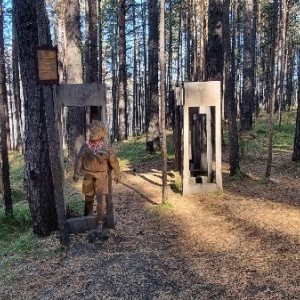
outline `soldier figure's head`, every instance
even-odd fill
[[[93,141],[99,141],[105,137],[106,131],[106,127],[104,122],[96,120],[93,120],[90,125],[90,140]]]

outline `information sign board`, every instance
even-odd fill
[[[38,79],[38,83],[41,84],[58,84],[59,82],[58,71],[57,52],[57,48],[56,47],[48,46],[44,46],[46,45],[37,47],[37,59]]]

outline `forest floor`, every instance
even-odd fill
[[[88,242],[88,233],[72,235],[69,249],[56,256],[40,259],[28,257],[27,261],[14,266],[10,281],[0,285],[0,300],[17,299],[140,299],[260,299],[300,299],[300,179],[299,166],[290,163],[291,153],[274,154],[272,172],[273,180],[264,179],[266,157],[260,157],[258,161],[241,163],[242,170],[247,173],[246,177],[233,180],[229,178],[228,164],[223,162],[223,192],[183,196],[169,187],[169,202],[161,206],[161,179],[160,162],[147,162],[134,165],[135,173],[131,169],[123,170],[121,183],[113,185],[116,228],[111,230],[109,239],[105,241]],[[169,184],[177,180],[170,162]]]

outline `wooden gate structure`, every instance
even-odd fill
[[[107,124],[106,91],[106,87],[104,84],[94,83],[88,84],[64,84],[55,87],[56,102],[55,107],[56,114],[57,116],[58,128],[61,128],[60,113],[62,107],[70,107],[74,106],[81,107],[87,107],[94,111],[96,116],[95,118],[102,121]],[[83,217],[79,217],[71,218],[66,220],[68,229],[68,233],[80,233],[96,227],[97,221],[97,216],[85,216]],[[111,169],[108,173],[109,183],[109,192],[107,196],[107,207],[106,224],[108,228],[114,228],[114,215],[112,197],[112,186]],[[60,131],[61,157],[63,158],[62,140],[61,129]],[[63,189],[63,197],[65,203],[66,200],[65,193]],[[61,160],[63,170],[63,159],[62,162]],[[63,204],[66,206],[66,203]]]
[[[53,92],[53,101],[45,101],[45,114],[47,126],[47,133],[49,148],[50,163],[53,176],[54,192],[55,202],[61,241],[62,245],[68,245],[69,241],[69,233],[82,232],[94,226],[97,218],[89,217],[74,218],[67,220],[66,215],[66,207],[65,184],[63,159],[61,109],[62,107],[83,106],[90,108],[90,114],[95,113],[97,119],[107,123],[106,96],[106,88],[104,84],[97,83],[83,84],[65,84],[59,85],[57,48],[47,44],[37,47],[36,59],[37,67],[37,83],[40,85],[50,85],[51,89],[44,90],[46,93]],[[111,174],[109,174],[109,193],[107,197],[107,207],[108,213],[106,222],[109,227],[114,227],[113,209],[111,192],[112,188]]]

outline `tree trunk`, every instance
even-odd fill
[[[82,65],[81,39],[80,24],[80,9],[79,0],[64,0],[65,2],[64,10],[65,32],[65,55],[64,70],[66,83],[71,84],[77,83],[78,84],[83,82]],[[74,169],[75,162],[79,149],[85,140],[86,116],[85,107],[69,107],[68,110],[66,127],[67,131],[68,157],[68,169]]]
[[[292,105],[292,101],[293,85],[294,64],[295,58],[295,50],[293,46],[292,48],[292,43],[289,43],[287,57],[287,75],[286,94],[286,104],[288,109],[290,109]]]
[[[125,0],[121,0],[120,3],[119,27],[119,93],[118,110],[119,114],[118,133],[118,140],[123,140],[127,138],[127,113],[126,115],[127,107],[127,90],[126,92],[127,87],[126,68],[126,43],[125,22],[126,8],[126,4]]]
[[[101,0],[99,0],[98,5],[98,33],[99,39],[98,43],[99,53],[99,64],[98,62],[99,68],[98,66],[99,73],[98,75],[99,79],[99,83],[102,83],[103,81],[103,42],[103,33],[102,26],[103,22],[102,17],[102,7]]]
[[[200,81],[204,81],[205,80],[205,76],[206,54],[205,50],[206,40],[206,21],[207,23],[206,16],[206,1],[200,1],[200,13],[201,17],[200,24],[200,31],[201,35],[200,40],[200,63],[199,65]]]
[[[98,37],[97,26],[98,22],[97,13],[97,5],[96,1],[90,0],[85,1],[86,9],[86,17],[85,22],[86,26],[85,53],[85,83],[92,83],[97,82],[98,76],[98,52],[97,45]],[[94,120],[102,120],[101,111],[101,106],[91,106],[87,108],[87,124],[89,124]]]
[[[178,37],[177,35],[178,40],[177,53],[176,52],[177,60],[176,81],[175,86],[177,87],[179,86],[181,81],[182,81],[182,32],[181,34],[182,28],[182,6],[182,1],[180,1],[179,8],[179,20],[178,33],[177,31]]]
[[[45,106],[44,99],[41,88],[37,86],[36,58],[36,48],[38,45],[38,29],[37,22],[36,1],[18,0],[13,1],[13,17],[15,22],[17,35],[20,60],[21,72],[23,83],[25,114],[25,175],[29,205],[31,213],[34,233],[45,237],[58,228],[57,216],[55,206],[53,179],[50,166],[49,155],[49,151],[47,139],[47,131],[45,117]]]
[[[234,95],[234,85],[235,61],[234,59],[235,43],[233,42],[231,50],[231,40],[235,41],[235,36],[233,32],[233,37],[230,36],[229,21],[230,16],[229,12],[230,0],[225,0],[224,7],[224,29],[223,33],[224,39],[224,87],[225,85],[224,94],[224,98],[226,110],[228,119],[229,149],[229,154],[230,176],[234,175],[240,170],[239,161],[239,144],[238,140],[237,113],[237,106]],[[234,27],[235,20],[233,19],[232,23]],[[233,13],[231,18],[235,17]]]
[[[132,8],[133,12],[132,20],[133,32],[133,83],[133,103],[132,120],[132,124],[131,129],[133,133],[134,137],[138,135],[138,121],[140,110],[139,112],[138,97],[138,87],[140,83],[139,84],[138,67],[138,60],[139,50],[138,35],[136,23],[136,8],[135,4]]]
[[[97,2],[93,0],[86,0],[86,25],[85,58],[85,82],[90,83],[97,81],[98,67],[98,63],[97,38]]]
[[[298,50],[297,53],[297,64],[298,70],[297,68],[298,82],[298,87],[297,100],[298,100],[296,124],[295,133],[293,150],[292,159],[293,162],[300,162],[300,50]]]
[[[280,64],[279,85],[279,91],[278,95],[279,101],[279,126],[281,126],[282,118],[282,111],[285,110],[285,97],[286,95],[284,87],[284,81],[285,81],[287,77],[286,68],[286,54],[287,50],[286,49],[287,45],[286,41],[287,31],[287,0],[281,0],[282,11],[281,15],[281,19],[280,42],[280,53],[279,58]]]
[[[158,0],[149,0],[149,37],[148,44],[149,50],[148,61],[149,83],[149,99],[147,99],[148,105],[147,104],[148,110],[146,110],[146,117],[149,116],[146,121],[147,131],[147,152],[152,153],[156,152],[160,148],[159,137],[159,106],[158,83],[158,22]]]
[[[262,44],[264,40],[263,36],[262,23],[262,11],[261,4],[258,0],[258,5],[257,14],[258,18],[257,25],[257,66],[256,68],[257,72],[256,76],[257,80],[256,87],[256,98],[255,111],[255,115],[258,116],[260,111],[260,106],[263,102],[264,88],[265,84],[264,83],[264,75],[263,71],[264,65],[264,56],[262,52]]]
[[[4,48],[3,25],[4,20],[3,17],[2,1],[0,1],[0,64],[1,68],[0,73],[0,134],[0,142],[2,166],[0,162],[1,174],[0,179],[3,183],[4,195],[4,201],[5,211],[6,215],[13,215],[13,208],[11,188],[10,181],[10,172],[8,155],[7,140],[7,125],[8,121],[7,112],[7,100],[6,79],[6,75],[4,55]]]
[[[173,68],[172,64],[173,64],[173,37],[173,33],[174,21],[172,17],[173,5],[173,4],[172,0],[170,0],[169,3],[169,12],[168,16],[169,22],[168,32],[169,30],[168,45],[168,55],[167,53],[168,60],[168,66],[166,78],[167,92],[167,98],[169,102],[170,103],[172,96],[169,94],[173,93],[172,80]],[[171,111],[169,109],[168,114],[171,120],[172,120],[172,115],[174,115],[174,111],[175,110]],[[171,125],[174,126],[174,124]]]
[[[161,141],[162,163],[162,202],[165,203],[168,197],[167,186],[167,158],[166,125],[166,80],[165,76],[166,72],[165,53],[165,1],[161,0],[160,3],[160,23],[159,21],[160,27],[160,45],[159,49],[160,65],[160,80],[161,102],[161,113],[160,111],[161,119]]]
[[[252,116],[254,104],[254,95],[255,83],[254,79],[255,47],[256,35],[255,30],[255,24],[256,20],[254,17],[254,0],[245,0],[243,11],[244,21],[243,58],[243,87],[242,91],[241,114],[241,130],[251,130],[253,121]]]
[[[222,81],[223,65],[224,60],[223,59],[222,29],[223,19],[223,0],[211,0],[209,2],[208,25],[208,41],[206,55],[206,79],[209,81]]]
[[[270,71],[270,85],[269,83],[270,90],[269,94],[270,102],[269,100],[270,105],[269,124],[269,135],[268,156],[265,177],[269,178],[271,174],[272,159],[273,137],[274,110],[275,96],[276,91],[275,87],[276,81],[275,62],[275,58],[277,51],[277,45],[278,13],[278,0],[274,0],[273,6],[272,17],[272,26],[271,35],[272,39],[271,46]]]
[[[222,88],[223,76],[224,59],[223,46],[223,40],[222,42],[223,34],[223,0],[209,0],[208,25],[208,39],[206,51],[206,81],[220,81]],[[212,144],[214,148],[215,142],[215,110],[211,108],[211,116],[212,114],[211,124],[212,132]]]
[[[54,101],[53,92],[53,87],[50,85],[42,85],[40,88],[41,98],[44,98],[47,133],[49,149],[49,154],[53,183],[56,210],[60,234],[61,245],[68,246],[69,242],[69,238],[68,227],[66,219],[66,203],[64,191],[65,180],[64,179],[64,172],[61,142],[58,124],[57,120],[60,114],[58,113],[60,108],[58,108]],[[37,0],[36,2],[39,45],[52,45],[50,31],[48,16],[45,7],[44,0]]]
[[[192,46],[192,36],[191,32],[192,30],[191,26],[192,6],[191,0],[187,0],[186,2],[185,0],[185,16],[184,20],[185,24],[184,29],[185,27],[185,43],[186,45],[185,50],[186,48],[185,55],[185,80],[188,81],[192,81],[191,66],[191,59],[193,51]]]
[[[118,96],[117,98],[118,92],[118,86],[117,69],[115,57],[117,56],[116,42],[115,41],[111,41],[111,47],[112,49],[111,54],[112,74],[112,86],[117,88],[112,88],[112,100],[113,106],[112,104],[113,110],[112,116],[113,132],[113,138],[116,138],[118,135]]]

